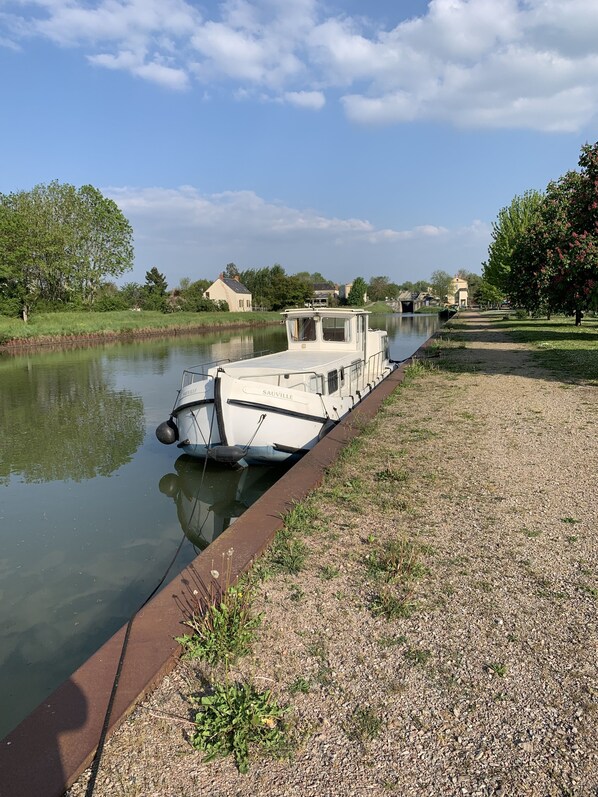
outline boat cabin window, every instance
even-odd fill
[[[323,338],[325,341],[346,342],[350,341],[350,332],[349,319],[323,316],[322,320]]]
[[[328,373],[328,394],[332,394],[338,390],[338,370],[333,370]]]
[[[298,318],[289,320],[290,339],[293,341],[316,341],[316,327],[314,318],[308,317],[306,318]]]

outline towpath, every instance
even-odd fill
[[[597,529],[596,477],[598,404],[595,387],[561,380],[538,367],[526,346],[517,344],[486,319],[471,316],[457,326],[457,335],[414,379],[400,389],[311,499],[312,519],[303,538],[310,554],[302,573],[272,575],[259,586],[256,609],[264,615],[256,646],[231,674],[270,688],[290,709],[298,744],[292,760],[255,759],[247,775],[240,775],[229,758],[205,764],[186,740],[192,714],[187,697],[201,692],[202,677],[214,675],[201,667],[183,662],[108,742],[94,792],[96,797],[111,795],[245,797],[343,797],[375,794],[426,797],[466,795],[517,797],[590,797],[598,794],[596,731]],[[375,574],[389,545],[404,552],[396,565],[406,578],[387,584]],[[390,620],[375,611],[384,599],[403,601],[403,615]],[[86,794],[86,774],[67,793],[75,797]]]

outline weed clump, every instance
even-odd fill
[[[176,638],[184,649],[186,658],[203,660],[212,665],[222,662],[234,661],[249,652],[255,633],[261,622],[261,615],[253,615],[251,609],[253,596],[250,588],[245,585],[229,587],[223,594],[219,603],[205,601],[203,608],[199,600],[199,611],[183,623],[193,631]]]
[[[212,692],[196,701],[199,709],[195,717],[195,729],[191,736],[191,743],[194,748],[206,753],[205,762],[232,754],[239,771],[244,774],[248,771],[251,748],[256,748],[260,753],[280,758],[288,749],[284,719],[285,709],[279,706],[270,690],[259,691],[255,686],[249,683],[226,682],[213,685]]]

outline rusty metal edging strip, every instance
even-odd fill
[[[211,572],[229,553],[232,579],[246,571],[269,544],[282,524],[283,515],[321,483],[326,467],[333,463],[344,446],[359,433],[362,422],[375,416],[383,402],[403,380],[408,360],[391,374],[325,437],[186,568],[176,577],[134,617],[110,721],[110,732],[119,726],[137,704],[177,664],[179,648],[173,637],[181,633],[181,620],[191,606],[194,590],[207,591],[212,580]],[[0,743],[0,797],[60,797],[92,761],[101,733],[126,633],[126,624],[116,633],[9,734]],[[428,340],[418,351],[430,345]]]

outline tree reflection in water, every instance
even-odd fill
[[[115,388],[104,371],[102,361],[94,351],[85,350],[78,352],[69,352],[67,361],[58,354],[37,363],[35,356],[23,360],[23,368],[2,368],[2,401],[0,407],[0,421],[4,435],[0,452],[0,484],[7,483],[11,474],[20,474],[24,482],[76,481],[109,475],[131,459],[142,442],[145,430],[143,400],[129,391]]]

